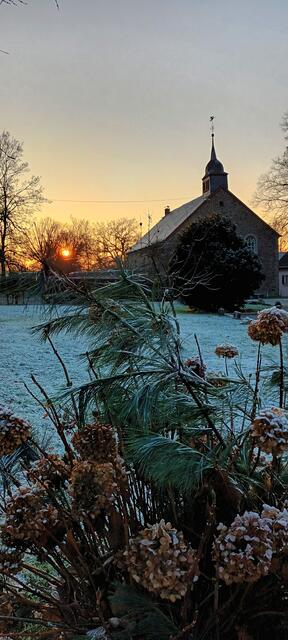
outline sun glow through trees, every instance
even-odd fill
[[[63,247],[60,252],[62,257],[65,258],[69,258],[71,256],[71,252],[69,248]]]

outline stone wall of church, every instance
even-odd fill
[[[209,197],[201,206],[198,211],[185,221],[166,241],[138,251],[130,253],[128,260],[128,267],[146,274],[152,278],[155,277],[155,271],[161,274],[163,280],[167,275],[170,261],[182,233],[195,221],[216,213],[228,217],[236,225],[238,234],[245,238],[250,235],[255,241],[257,253],[262,263],[265,278],[258,292],[267,297],[277,296],[279,291],[278,258],[278,238],[274,231],[240,201],[228,191],[220,189]]]

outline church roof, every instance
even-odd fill
[[[202,195],[183,205],[173,210],[162,218],[161,220],[132,247],[130,251],[136,251],[165,240],[176,230],[177,230],[184,221],[201,206],[203,202],[207,199],[207,195]]]
[[[188,202],[173,210],[162,218],[160,221],[133,246],[128,253],[140,250],[156,244],[156,243],[164,241],[186,221],[191,215],[195,213],[206,200],[212,196],[208,193],[198,197]],[[279,233],[275,231],[272,227],[245,204],[233,193],[225,190],[229,195],[229,197],[235,200],[245,207],[246,210],[253,216],[259,219],[262,224],[270,229],[275,235],[279,237]],[[283,267],[285,261],[283,259]]]

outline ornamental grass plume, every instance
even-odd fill
[[[116,481],[116,471],[111,463],[106,463],[100,464],[93,461],[76,461],[73,467],[70,480],[70,492],[73,500],[72,504],[72,508],[75,513],[89,515],[92,519],[98,516],[102,511],[109,512],[117,497],[118,485]]]
[[[129,573],[134,581],[161,598],[173,602],[185,596],[189,584],[198,580],[199,570],[196,552],[189,544],[185,542],[183,534],[172,527],[171,523],[167,523],[163,520],[140,531],[138,536],[130,540],[128,549],[124,553],[123,558]]]
[[[6,517],[2,532],[2,538],[5,544],[14,546],[20,549],[26,549],[30,547],[42,548],[50,545],[54,546],[64,535],[64,531],[60,524],[58,512],[56,508],[47,502],[47,498],[44,491],[26,487],[22,487],[9,499],[5,513]]]
[[[27,442],[31,435],[31,427],[23,420],[14,416],[10,411],[6,411],[0,410],[0,457],[6,455],[10,455],[18,448]]]
[[[256,320],[250,322],[248,326],[248,334],[252,340],[258,341],[262,344],[270,344],[273,346],[280,344],[281,338],[284,332],[288,331],[288,312],[273,306],[272,308],[263,310],[258,312]]]
[[[239,351],[238,350],[235,346],[227,344],[220,344],[222,345],[218,345],[215,349],[215,354],[219,357],[221,357],[231,359],[239,355]]]
[[[251,436],[255,445],[259,447],[261,450],[274,455],[275,456],[280,456],[284,451],[288,450],[288,420],[283,410],[273,407],[261,410],[254,420],[251,426]]]
[[[255,582],[270,572],[273,549],[272,530],[270,519],[262,518],[258,513],[245,511],[243,515],[237,515],[231,525],[228,527],[221,523],[218,526],[219,534],[213,545],[213,558],[216,563],[216,569],[218,577],[228,585],[234,583]]]

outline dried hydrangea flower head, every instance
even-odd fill
[[[49,489],[53,488],[57,489],[62,487],[68,479],[70,474],[70,470],[69,467],[60,456],[53,454],[48,454],[47,457],[40,458],[27,472],[27,477],[29,481],[35,483],[37,486]]]
[[[96,517],[104,510],[109,511],[117,496],[118,486],[116,480],[116,472],[111,463],[99,464],[93,461],[79,461],[74,464],[71,475],[70,482],[70,490],[73,500],[72,506],[74,511],[79,514],[85,513],[92,518]]]
[[[256,320],[250,322],[248,326],[248,334],[252,340],[258,341],[262,344],[270,344],[274,346],[278,345],[284,332],[288,331],[288,312],[277,307],[271,307],[270,309],[266,309],[258,312]]]
[[[215,354],[219,357],[221,357],[231,359],[239,355],[239,351],[238,350],[235,346],[227,344],[222,344],[217,346],[215,350]]]
[[[80,429],[73,435],[72,440],[74,446],[76,450],[83,459],[95,460],[100,463],[113,462],[117,454],[117,447],[114,432],[111,426],[96,422],[90,425],[86,425]]]
[[[288,556],[288,509],[286,508],[280,510],[272,506],[264,504],[263,509],[261,515],[262,518],[271,520],[273,540],[273,553],[278,556],[283,555]]]
[[[19,573],[21,567],[21,563],[23,558],[23,555],[21,551],[17,549],[11,549],[2,547],[0,550],[0,568],[1,574],[7,575],[11,575]]]
[[[0,456],[9,455],[22,445],[26,443],[29,439],[31,434],[31,426],[21,419],[16,417],[9,411],[3,411],[1,408],[0,413]]]
[[[130,540],[128,549],[124,553],[124,560],[131,577],[149,591],[162,598],[174,602],[186,595],[188,584],[198,581],[199,573],[198,563],[195,550],[191,548],[189,544],[184,541],[183,533],[175,530],[171,524],[161,521],[140,531],[138,536]]]
[[[204,378],[205,376],[206,367],[202,361],[201,362],[200,358],[195,356],[195,357],[188,359],[184,362],[185,366],[199,377]]]
[[[269,519],[261,518],[258,513],[246,511],[242,516],[237,515],[229,528],[220,523],[218,527],[219,534],[213,545],[213,559],[216,561],[218,577],[227,584],[249,582],[255,582],[263,576],[267,575],[271,567],[272,553],[272,531]]]
[[[47,545],[56,543],[56,538],[64,535],[63,527],[59,523],[58,511],[55,507],[48,503],[44,492],[33,488],[21,487],[16,494],[11,497],[7,505],[6,512],[6,520],[2,530],[4,542],[9,546],[12,544],[20,548],[27,548],[32,546],[41,547]]]
[[[288,449],[288,421],[284,412],[282,409],[271,407],[272,408],[263,409],[255,418],[251,426],[251,437],[253,438],[254,444],[267,453],[273,454],[274,456],[278,456]]]

